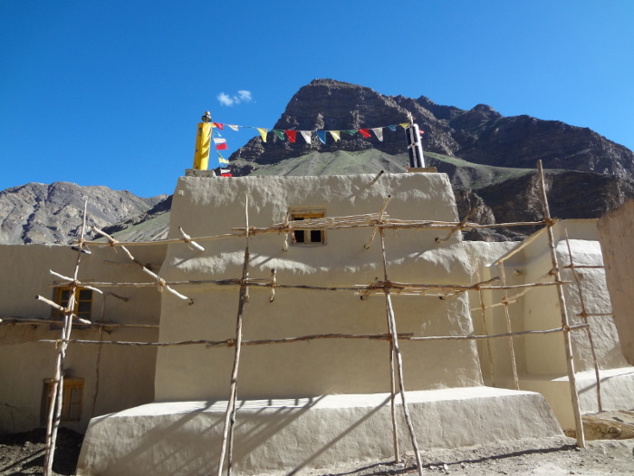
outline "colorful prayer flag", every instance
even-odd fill
[[[285,130],[286,135],[291,143],[295,143],[296,141],[296,135],[297,131],[293,130]]]
[[[381,127],[379,128],[373,128],[372,130],[376,136],[379,141],[383,141],[383,128]]]
[[[395,132],[397,127],[396,125],[388,125],[390,126],[386,126],[388,127],[390,131]]]
[[[233,125],[227,124],[228,127],[234,131],[239,131],[239,127],[241,126],[235,125]]]
[[[259,132],[261,136],[263,142],[266,142],[268,129],[262,128],[256,128]]]
[[[216,148],[216,150],[226,150],[228,146],[227,147],[226,139],[222,138],[213,138],[214,143]]]
[[[273,129],[274,134],[281,140],[284,140],[285,138],[283,130]]]
[[[328,131],[334,140],[335,142],[340,140],[340,131],[336,131],[332,130],[330,131]]]
[[[371,135],[369,131],[369,129],[358,129],[358,131],[363,137],[367,138],[371,137]]]
[[[306,142],[307,144],[311,144],[312,142],[312,132],[310,131],[299,131]]]
[[[326,131],[324,130],[317,130],[316,133],[320,142],[324,144],[326,144]]]
[[[223,130],[224,126],[224,124],[222,123],[218,123],[214,122],[213,124],[215,128],[216,127],[221,130]]]
[[[357,132],[357,130],[345,130],[341,131],[351,136],[354,136]]]
[[[401,123],[399,124],[402,128],[407,129],[405,128],[409,127],[410,123]]]
[[[226,159],[219,155],[218,158],[219,163],[223,163],[228,164],[230,163],[230,161]]]

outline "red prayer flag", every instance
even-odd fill
[[[295,143],[296,141],[296,137],[297,131],[295,130],[285,130],[286,136],[287,134],[288,139],[291,143]]]
[[[371,137],[371,135],[369,131],[369,129],[358,129],[358,131],[363,137],[367,138]]]
[[[213,123],[218,129],[223,130],[224,126],[224,124],[222,123],[217,123],[215,122]]]

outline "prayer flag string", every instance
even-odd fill
[[[218,131],[224,131],[225,126],[231,130],[237,132],[241,129],[252,129],[257,130],[260,135],[262,142],[267,142],[268,133],[272,132],[274,137],[282,141],[287,140],[291,143],[296,143],[298,131],[306,144],[312,145],[314,135],[320,144],[326,144],[328,136],[335,142],[340,141],[342,133],[352,137],[358,134],[364,138],[371,138],[373,134],[377,140],[382,142],[384,137],[383,133],[385,128],[393,132],[399,127],[406,129],[412,124],[408,122],[379,127],[335,130],[324,129],[314,130],[278,129],[270,130],[266,128],[211,122],[211,137],[215,147],[219,164],[229,164],[230,162],[221,155],[220,151],[228,149],[227,141]],[[420,134],[425,133],[420,130]]]
[[[335,142],[341,140],[341,134],[344,133],[350,136],[354,136],[358,134],[364,138],[370,138],[374,135],[378,141],[383,141],[385,127],[394,133],[399,126],[405,129],[412,124],[408,122],[378,127],[341,130],[320,129],[316,130],[273,129],[216,122],[212,122],[212,129],[223,130],[225,126],[234,131],[238,131],[245,128],[257,130],[263,142],[267,142],[269,132],[273,133],[273,137],[283,141],[287,140],[292,143],[296,143],[298,131],[308,145],[313,143],[313,133],[319,143],[326,144],[328,136]],[[217,150],[224,150],[227,148],[225,139],[221,139],[220,133],[216,133],[216,137],[214,141]]]

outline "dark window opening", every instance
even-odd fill
[[[92,308],[92,290],[77,288],[75,290],[75,298],[74,313],[79,317],[90,321]],[[64,307],[68,307],[71,293],[71,287],[57,287],[54,291],[53,301]],[[62,319],[64,314],[60,310],[54,309],[52,312],[52,317],[56,319]]]
[[[306,245],[313,244],[325,244],[325,231],[321,229],[308,229],[304,230],[294,230],[293,235],[293,244],[302,244]],[[290,219],[293,221],[300,221],[312,219],[323,218],[325,217],[325,211],[319,210],[299,210],[290,212]]]

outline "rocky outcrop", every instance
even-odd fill
[[[407,122],[412,118],[424,132],[423,144],[426,151],[457,157],[476,163],[505,167],[534,168],[537,161],[542,160],[544,167],[596,172],[627,178],[634,172],[634,153],[588,129],[568,125],[558,121],[547,121],[527,116],[504,117],[489,106],[480,104],[469,110],[439,105],[424,97],[414,99],[401,96],[386,96],[365,87],[328,79],[318,79],[303,87],[294,96],[273,128],[280,129],[315,130],[319,129],[338,130],[379,127]],[[303,156],[311,152],[360,151],[373,148],[390,155],[406,154],[406,143],[402,128],[395,131],[385,130],[384,141],[379,141],[376,137],[364,138],[342,134],[341,141],[322,144],[316,139],[307,145],[300,137],[294,145],[271,134],[266,144],[257,136],[230,157],[233,175],[249,175],[261,165]]]
[[[484,124],[479,134],[473,134],[472,141],[462,141],[462,147],[455,152],[462,158],[469,161],[484,164],[508,167],[534,167],[537,160],[542,160],[544,168],[588,171],[625,177],[631,176],[634,171],[634,154],[629,149],[610,141],[589,129],[576,127],[557,121],[546,121],[527,116],[500,117]]]
[[[31,183],[22,186],[10,188],[0,192],[0,244],[39,243],[68,243],[79,237],[83,220],[84,201],[87,200],[87,227],[96,226],[100,228],[146,212],[159,202],[164,196],[147,199],[138,197],[128,191],[115,191],[103,186],[92,186],[82,187],[72,183],[57,182],[50,185]]]
[[[559,219],[578,218],[599,218],[634,196],[634,180],[611,175],[574,171],[545,171],[545,180],[551,216]],[[540,187],[536,172],[503,181],[474,191],[457,190],[456,197],[462,217],[473,207],[475,211],[469,220],[478,223],[506,223],[532,221],[538,221],[544,218]],[[465,238],[490,241],[509,240],[518,240],[535,231],[534,227],[493,229],[468,233]]]

